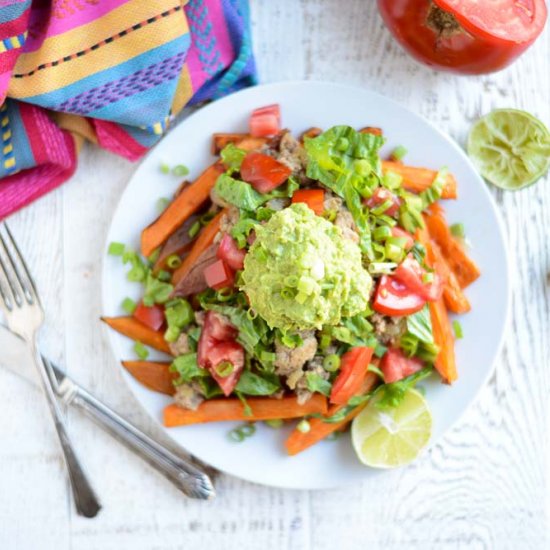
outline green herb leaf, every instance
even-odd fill
[[[125,298],[122,303],[121,306],[125,312],[129,315],[133,315],[137,307],[137,305],[135,301],[129,298]]]
[[[164,338],[169,342],[175,342],[178,338],[182,330],[194,320],[194,313],[192,308],[188,301],[182,298],[178,298],[170,301],[165,310],[165,315],[168,327]]]
[[[320,375],[314,372],[306,372],[306,381],[308,390],[312,392],[317,392],[322,394],[328,397],[330,395],[332,387],[331,383],[327,380],[323,379]]]
[[[189,354],[182,355],[176,358],[172,363],[169,368],[170,371],[179,375],[173,382],[175,386],[188,383],[197,378],[202,378],[210,376],[207,370],[198,366],[197,361],[197,353],[187,353]]]
[[[258,193],[250,184],[238,179],[236,179],[225,173],[219,176],[215,185],[215,190],[218,196],[223,200],[241,209],[253,212],[270,199],[269,195]]]
[[[125,265],[129,263],[131,267],[127,274],[127,279],[132,282],[144,282],[147,276],[148,270],[141,258],[137,253],[130,250],[126,250],[122,256],[122,261]]]
[[[425,305],[422,310],[406,317],[407,331],[411,334],[417,337],[419,341],[429,344],[434,344],[432,326],[430,313],[428,305]]]
[[[461,325],[459,321],[458,320],[454,320],[452,324],[456,339],[462,339],[463,337],[463,330]]]
[[[189,168],[182,164],[181,164],[174,166],[172,169],[172,173],[174,176],[181,177],[185,176],[189,174]]]
[[[242,163],[247,153],[246,151],[237,147],[232,143],[230,143],[221,150],[220,154],[222,161],[224,165],[228,170],[230,175],[231,174],[239,171]]]
[[[442,168],[437,174],[434,180],[429,188],[419,194],[423,204],[423,209],[435,202],[441,198],[443,189],[445,185],[448,174],[448,168]]]
[[[455,237],[461,239],[465,239],[466,236],[464,224],[460,223],[456,223],[450,226],[450,228],[451,234]]]
[[[274,376],[267,378],[267,375],[261,376],[246,370],[242,372],[236,387],[236,391],[246,395],[257,396],[262,396],[271,395],[280,389],[280,385],[276,376]]]
[[[158,279],[149,271],[147,275],[143,300],[145,305],[162,304],[167,302],[174,288],[170,283],[164,282]]]
[[[383,385],[376,389],[374,393],[382,393],[381,399],[377,402],[376,406],[381,409],[388,408],[392,408],[398,406],[402,401],[405,395],[406,391],[412,388],[420,381],[428,377],[433,371],[433,367],[426,367],[421,370],[397,382]]]
[[[400,145],[394,149],[391,155],[395,160],[400,161],[405,157],[408,152],[408,151],[404,146]]]

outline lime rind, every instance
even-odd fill
[[[486,180],[500,188],[508,190],[518,190],[533,184],[546,174],[550,166],[550,132],[542,122],[528,112],[514,109],[498,109],[479,119],[472,128],[468,137],[467,150],[475,165]]]
[[[403,466],[415,460],[430,440],[432,428],[432,418],[427,402],[419,392],[411,389],[407,391],[402,401],[397,407],[380,409],[377,405],[381,398],[380,394],[372,398],[365,408],[353,421],[351,432],[353,446],[360,461],[365,465],[376,468],[393,468]]]

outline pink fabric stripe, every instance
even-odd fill
[[[76,168],[76,152],[73,138],[68,132],[60,130],[51,120],[42,109],[21,103],[20,111],[24,126],[29,135],[36,136],[32,143],[33,154],[38,166],[1,179],[0,186],[2,197],[0,204],[0,219],[21,208],[57,187],[69,178],[74,172]]]
[[[133,161],[140,159],[148,149],[140,144],[116,124],[108,121],[98,120],[90,120],[95,130],[98,141],[100,146],[114,153]]]
[[[216,38],[218,46],[221,52],[220,60],[224,67],[230,65],[233,60],[235,55],[227,28],[222,6],[220,0],[210,0],[208,3],[208,12],[213,21],[213,32]],[[187,58],[187,62],[190,74],[193,90],[198,90],[210,77],[203,69],[203,65],[199,58],[199,51],[194,42],[195,38],[191,32],[192,43]],[[185,11],[191,11],[188,4]]]
[[[47,31],[46,36],[41,33],[37,33],[37,37],[30,33],[24,48],[24,52],[29,52],[34,51],[40,48],[45,38],[62,34],[68,31],[98,19],[118,7],[130,1],[131,0],[102,0],[98,3],[87,3],[82,1],[78,2],[78,7],[76,7],[76,2],[71,6],[67,8],[57,6],[56,8],[46,7],[42,9],[33,9],[31,15],[30,28],[37,26],[42,27],[43,23],[49,16],[49,12],[53,11]]]

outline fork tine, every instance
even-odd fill
[[[22,281],[15,262],[0,230],[0,257],[2,257],[2,266],[16,304],[20,307],[22,306],[25,299],[28,299],[28,292],[25,291]],[[32,298],[29,302],[32,303]]]
[[[12,311],[15,305],[15,301],[13,292],[8,278],[7,271],[4,265],[1,254],[0,257],[0,298],[2,298],[4,304],[8,311]]]
[[[38,294],[34,280],[10,230],[7,224],[3,222],[3,226],[7,234],[9,243],[18,262],[16,264],[10,254],[11,260],[15,270],[18,275],[18,279],[28,301],[31,303],[35,302],[40,303]],[[23,276],[24,274],[25,284],[23,284]]]

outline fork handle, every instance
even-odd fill
[[[75,386],[75,393],[70,402],[79,408],[96,423],[107,431],[117,440],[147,462],[169,480],[186,495],[192,498],[203,499],[212,499],[215,495],[215,490],[209,477],[204,472],[197,468],[188,461],[181,458],[154,440],[113,411],[80,386]]]
[[[48,371],[50,367],[43,358],[39,354],[34,341],[32,344],[34,361],[37,369],[39,372],[42,385],[51,412],[58,437],[60,442],[69,476],[70,483],[77,511],[80,515],[90,518],[95,517],[101,509],[100,503],[74,450],[66,428],[62,413],[57,400]]]

